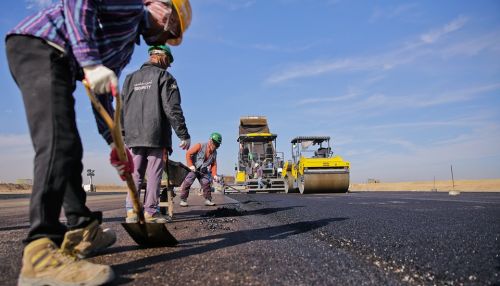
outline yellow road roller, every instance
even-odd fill
[[[285,193],[300,192],[301,194],[316,193],[336,193],[347,192],[349,187],[350,173],[350,163],[338,155],[334,155],[331,149],[329,136],[300,136],[295,138],[291,141],[292,147],[292,160],[285,162],[282,171],[282,177],[285,181]]]

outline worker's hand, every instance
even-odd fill
[[[93,66],[88,66],[83,68],[86,80],[90,86],[92,91],[97,94],[105,94],[111,92],[111,86],[117,86],[118,82],[117,78],[115,74],[112,70],[108,68],[103,65],[95,65]]]
[[[114,143],[110,144],[111,149],[110,158],[110,162],[113,167],[115,167],[122,180],[126,181],[126,173],[130,173],[131,174],[134,170],[134,165],[132,156],[128,148],[125,148],[125,149],[127,156],[127,162],[120,161],[117,150]]]
[[[193,172],[197,171],[196,170],[195,166],[190,166],[189,169]]]
[[[188,139],[182,140],[179,145],[180,148],[184,150],[190,149],[189,148],[191,143],[191,139],[189,137]]]
[[[213,177],[214,182],[219,182],[219,178],[220,180],[219,176],[215,175]]]

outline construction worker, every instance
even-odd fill
[[[135,168],[132,176],[138,192],[144,179],[145,174],[147,174],[147,183],[144,206],[144,217],[147,222],[165,223],[168,219],[161,214],[158,210],[160,191],[160,184],[164,166],[163,153],[165,148],[171,155],[172,149],[172,127],[181,141],[179,147],[186,151],[190,146],[190,138],[181,106],[181,98],[176,79],[166,70],[174,60],[169,47],[165,45],[155,45],[148,49],[149,59],[139,70],[127,75],[122,89],[123,107],[123,126],[126,145],[131,149]],[[127,194],[126,205],[127,213],[126,222],[131,223],[138,221],[138,216],[134,211],[130,196]]]
[[[263,175],[263,171],[262,167],[259,163],[255,163],[255,173],[257,178],[258,188],[259,189],[261,189],[265,187],[265,186],[262,181]]]
[[[117,77],[130,60],[135,44],[140,42],[140,34],[149,45],[169,43],[179,45],[191,19],[189,0],[156,1],[128,0],[102,1],[71,1],[63,0],[25,19],[6,35],[6,50],[10,71],[22,94],[30,133],[35,152],[33,185],[30,206],[30,229],[26,239],[18,285],[100,285],[113,280],[114,274],[110,266],[95,264],[81,259],[112,245],[116,239],[114,232],[100,226],[103,213],[90,211],[86,205],[86,195],[82,187],[82,159],[83,149],[76,123],[74,107],[75,101],[72,94],[76,87],[76,81],[85,78],[94,93],[98,94],[108,111],[112,112],[112,97],[108,95],[113,86],[117,85]],[[108,130],[102,119],[97,116],[98,129],[111,148],[110,160],[121,176],[134,169],[130,153],[127,162],[120,161]],[[63,206],[67,221],[65,226],[58,220]]]
[[[200,182],[204,197],[206,206],[216,206],[212,201],[211,192],[211,180],[218,181],[217,170],[217,160],[216,162],[217,153],[216,149],[218,149],[222,142],[222,137],[219,133],[215,132],[211,134],[207,143],[197,143],[186,152],[186,157],[187,165],[191,171],[188,173],[180,187],[181,194],[180,197],[180,206],[184,207],[188,207],[187,200],[190,187],[196,179]]]

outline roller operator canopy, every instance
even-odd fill
[[[312,144],[319,144],[325,141],[329,141],[331,137],[327,136],[299,136],[292,139],[291,144],[300,143],[306,141],[312,141]]]

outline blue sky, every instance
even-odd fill
[[[175,60],[170,71],[178,80],[188,127],[194,142],[204,141],[213,130],[223,134],[223,145],[219,152],[219,173],[232,174],[238,151],[237,141],[239,117],[246,115],[266,115],[272,131],[278,135],[278,149],[290,158],[290,139],[300,135],[328,135],[332,137],[334,152],[351,162],[351,181],[362,182],[369,178],[391,181],[450,179],[450,165],[453,165],[455,179],[500,178],[500,1],[430,1],[256,0],[192,0],[193,20],[181,46],[173,48]],[[17,178],[31,178],[33,154],[20,93],[11,77],[3,54],[0,58],[0,78],[2,102],[0,109],[0,181],[13,181]],[[120,183],[108,161],[108,148],[97,132],[88,101],[80,85],[75,93],[78,124],[83,140],[85,168],[96,169],[95,183]],[[18,22],[51,0],[34,1],[3,1],[0,5],[0,31],[3,35]],[[121,76],[139,68],[146,59],[146,45],[137,46],[132,61]],[[175,147],[174,159],[183,160],[183,152]],[[5,51],[3,40],[0,49]]]

